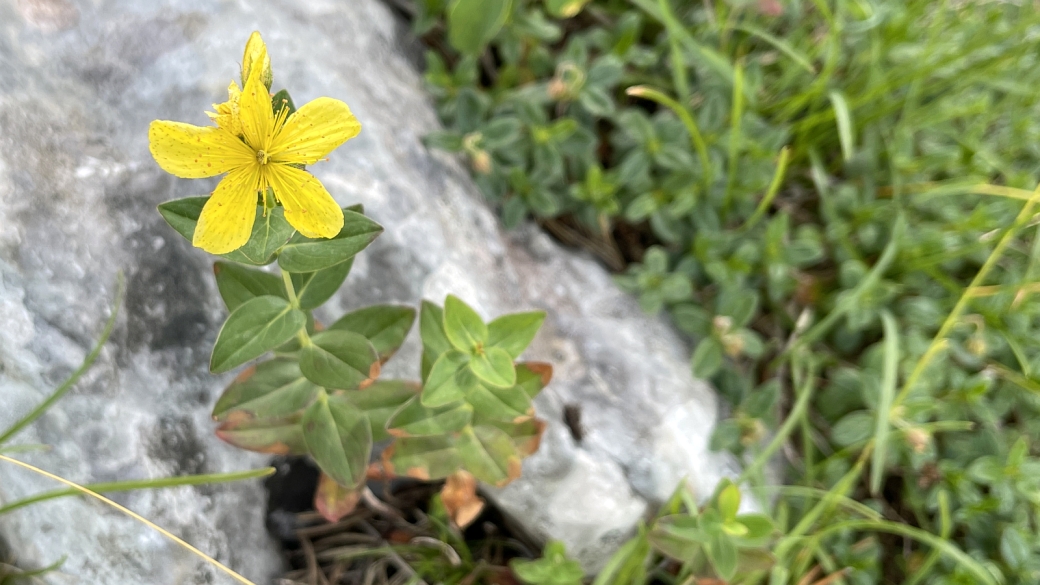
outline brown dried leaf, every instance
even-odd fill
[[[441,493],[442,501],[453,522],[461,528],[465,528],[477,518],[484,507],[485,501],[476,494],[477,482],[475,476],[464,470],[459,470],[447,478]]]
[[[360,490],[354,490],[343,487],[326,474],[322,473],[319,482],[314,501],[315,509],[328,521],[334,523],[354,511],[361,496]]]

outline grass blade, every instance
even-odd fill
[[[236,581],[245,585],[255,585],[255,584],[183,540],[140,515],[103,496],[75,483],[31,465],[0,454],[0,461],[9,463],[38,474],[63,484],[76,491],[98,500],[156,531],[231,577]]]
[[[707,145],[696,121],[687,109],[677,101],[669,97],[659,90],[646,86],[634,86],[627,89],[625,94],[650,100],[669,108],[680,118],[687,130],[702,166],[706,192],[709,190],[714,180]]]
[[[45,413],[52,405],[63,397],[74,385],[85,372],[93,365],[112,332],[122,300],[124,285],[124,279],[121,271],[117,278],[117,290],[110,316],[96,345],[86,357],[78,369],[53,392],[46,400],[17,422],[0,436],[0,446]]]
[[[767,31],[752,24],[737,24],[732,27],[734,30],[738,30],[759,38],[771,45],[779,51],[790,58],[793,62],[806,71],[811,74],[815,74],[816,70],[807,57],[785,41],[773,35]]]
[[[886,449],[890,426],[891,407],[896,390],[899,356],[899,337],[895,319],[890,311],[886,309],[881,312],[881,316],[884,334],[883,359],[883,365],[882,376],[874,437],[874,449],[872,455],[870,474],[870,489],[872,494],[877,495],[880,490],[884,472],[885,460],[887,453]]]
[[[790,161],[790,148],[786,146],[781,149],[776,171],[765,195],[754,212],[740,228],[740,232],[745,232],[751,229],[765,214],[777,194],[785,176],[788,165]]]
[[[977,578],[979,583],[985,583],[989,585],[1000,585],[995,577],[982,565],[955,545],[941,537],[911,526],[894,522],[881,520],[852,520],[833,524],[823,528],[813,535],[814,540],[821,539],[832,533],[847,531],[864,531],[883,532],[905,537],[927,545],[954,561]]]
[[[93,492],[102,493],[124,492],[145,489],[155,489],[232,482],[266,477],[274,473],[275,469],[271,467],[261,469],[218,474],[193,475],[145,480],[133,480],[116,482],[85,484],[81,486]],[[71,489],[56,490],[25,498],[0,507],[0,516],[29,505],[53,499],[81,494],[79,489]]]
[[[732,205],[733,190],[736,183],[739,150],[741,145],[741,124],[744,111],[744,97],[743,93],[744,83],[744,75],[743,68],[739,63],[735,70],[735,74],[733,90],[733,100],[728,151],[728,174],[722,209],[723,218],[727,214]]]
[[[838,129],[840,146],[844,160],[848,161],[854,156],[854,128],[849,107],[847,101],[842,93],[837,90],[832,90],[828,95],[835,113],[835,117]]]

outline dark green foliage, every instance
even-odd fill
[[[1040,20],[1034,3],[628,0],[514,0],[506,22],[484,29],[482,51],[457,53],[443,42],[427,53],[426,78],[445,128],[426,143],[467,156],[479,185],[510,226],[531,215],[548,225],[578,226],[590,248],[619,271],[618,280],[651,313],[664,309],[698,345],[690,363],[696,374],[710,379],[735,410],[717,429],[713,446],[757,458],[773,452],[771,428],[793,437],[788,481],[814,491],[780,498],[775,512],[780,542],[772,572],[737,570],[734,582],[798,583],[813,569],[820,579],[848,567],[847,583],[917,583],[1036,582],[1040,577],[1035,511],[1036,420],[1040,420],[1040,306],[1035,295],[1040,253],[1031,206],[1020,213],[1038,181],[1040,132],[1040,63],[1033,33]],[[444,2],[420,0],[415,25],[428,38],[457,34]],[[639,582],[642,544],[632,541],[603,582]],[[731,575],[729,547],[708,537],[698,550],[716,560],[696,565],[710,576]],[[449,342],[423,319],[424,377]],[[850,512],[842,497],[863,501],[893,522]],[[778,426],[804,392],[806,406],[785,429]],[[687,517],[700,526],[706,515],[689,506]],[[947,548],[928,539],[937,535],[952,539]]]

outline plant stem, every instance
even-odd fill
[[[291,273],[280,269],[283,282],[290,304],[295,309],[300,309],[299,301],[292,280]],[[308,347],[313,343],[308,334],[306,324],[297,332],[297,337],[302,347]]]

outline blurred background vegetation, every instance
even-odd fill
[[[406,16],[426,46],[426,78],[446,130],[428,137],[428,146],[463,154],[485,195],[510,227],[530,216],[565,243],[586,248],[603,261],[649,313],[665,312],[693,341],[692,370],[712,382],[732,408],[713,436],[714,446],[745,457],[748,481],[767,507],[776,529],[750,543],[723,487],[704,509],[678,499],[661,510],[672,518],[657,522],[624,547],[596,583],[767,583],[944,584],[1040,582],[1040,459],[1036,458],[1040,406],[1039,237],[1034,203],[1040,165],[1040,14],[1030,1],[777,0],[387,0]],[[763,462],[781,456],[787,488],[758,488]],[[524,574],[567,575],[547,567]]]

